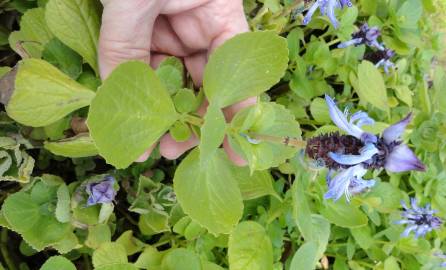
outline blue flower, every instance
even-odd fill
[[[114,177],[110,176],[106,176],[102,181],[94,183],[88,183],[86,186],[86,191],[89,196],[87,201],[87,205],[89,206],[97,204],[107,203],[111,203],[114,200],[116,193],[113,186],[115,181]]]
[[[415,198],[410,198],[411,207],[408,207],[404,201],[401,202],[402,206],[404,210],[401,214],[403,219],[395,223],[398,224],[403,224],[408,225],[402,234],[403,237],[407,237],[412,231],[415,233],[415,237],[425,236],[429,232],[435,229],[439,229],[442,224],[442,220],[438,217],[434,215],[437,211],[431,209],[430,204],[428,204],[424,207],[419,207]]]
[[[395,52],[394,51],[389,49],[385,49],[382,54],[381,59],[374,65],[378,68],[382,66],[386,74],[388,74],[390,68],[394,68],[395,66],[395,64],[390,60],[395,54]]]
[[[327,95],[325,97],[331,119],[341,130],[345,131],[348,135],[341,135],[337,132],[316,136],[308,140],[305,152],[311,158],[322,162],[330,171],[327,179],[328,187],[328,191],[324,198],[338,200],[344,193],[349,201],[350,196],[364,191],[374,185],[375,181],[362,179],[368,169],[375,169],[384,168],[388,171],[393,172],[401,172],[413,170],[424,171],[425,167],[408,146],[401,142],[400,138],[406,127],[412,119],[412,114],[410,114],[400,121],[386,129],[380,137],[363,131],[361,127],[366,124],[370,125],[374,124],[374,120],[369,117],[367,113],[359,111],[353,114],[350,118],[347,110],[343,112],[338,108],[332,98]],[[331,180],[333,173],[337,171],[337,175]]]
[[[339,24],[339,23],[335,15],[335,8],[339,8],[341,9],[345,7],[346,6],[351,8],[352,4],[349,0],[317,0],[310,8],[305,16],[303,20],[303,24],[306,25],[311,21],[312,17],[319,7],[321,15],[327,15],[332,24],[335,28],[338,28]]]
[[[325,199],[332,199],[335,201],[339,200],[345,194],[347,201],[350,201],[351,196],[361,193],[375,185],[375,180],[365,180],[361,178],[366,174],[367,170],[363,165],[359,164],[340,171],[332,180],[333,171],[329,171],[327,175],[327,179],[328,191],[324,196]]]
[[[337,48],[345,48],[349,46],[355,46],[363,44],[369,45],[368,46],[377,48],[379,50],[385,50],[385,49],[382,44],[380,44],[377,40],[381,33],[377,27],[372,27],[370,28],[367,23],[366,23],[361,26],[359,31],[358,31],[352,35],[352,39],[348,41],[340,43]]]

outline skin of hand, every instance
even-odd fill
[[[104,7],[99,42],[99,65],[101,78],[105,79],[118,64],[131,60],[140,60],[150,64],[155,67],[168,55],[179,57],[183,59],[186,67],[197,86],[201,86],[204,67],[210,53],[227,40],[238,34],[249,30],[244,13],[242,0],[101,0]],[[174,141],[170,134],[165,134],[160,141],[160,154],[169,159],[175,159],[199,143],[196,137],[180,143]],[[228,121],[242,108],[255,104],[257,98],[253,97],[224,109],[225,116]],[[226,138],[223,146],[229,157],[236,165],[243,166],[247,163],[230,148]],[[151,146],[137,161],[143,161],[147,159],[155,146]],[[207,103],[205,102],[197,112],[202,115],[206,112]]]

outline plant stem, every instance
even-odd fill
[[[92,270],[92,268],[90,262],[89,256],[87,254],[83,254],[82,256],[84,261],[84,266],[86,270]]]
[[[193,115],[187,114],[183,116],[183,120],[188,123],[192,125],[194,125],[200,127],[204,124],[204,120],[201,118]]]
[[[272,142],[278,143],[293,147],[300,148],[304,148],[306,145],[306,141],[300,139],[287,137],[282,137],[266,135],[256,134],[248,134],[249,137],[254,140]]]
[[[11,270],[15,270],[17,269],[13,261],[10,257],[9,255],[9,251],[7,246],[8,240],[8,230],[4,228],[1,229],[0,240],[0,248],[1,254],[8,269]]]

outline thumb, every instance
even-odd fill
[[[104,80],[116,66],[123,62],[131,60],[140,60],[149,63],[150,57],[151,40],[154,22],[160,11],[164,1],[160,0],[134,0],[130,1],[114,0],[102,0],[104,6],[99,41],[98,51],[100,75]]]

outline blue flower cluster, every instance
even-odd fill
[[[303,20],[303,24],[306,25],[311,21],[312,17],[318,8],[320,9],[320,13],[323,15],[327,15],[332,24],[335,28],[339,28],[339,23],[335,15],[335,9],[337,8],[342,9],[345,7],[351,7],[352,5],[351,1],[347,0],[316,0],[316,1],[309,9]]]
[[[408,146],[400,141],[400,137],[411,120],[412,115],[410,114],[400,121],[387,128],[380,137],[362,130],[363,125],[370,125],[374,124],[374,120],[367,115],[367,113],[359,111],[350,116],[347,110],[343,112],[337,107],[334,101],[330,96],[326,95],[325,99],[328,106],[331,119],[341,130],[345,131],[348,135],[340,135],[336,133],[313,138],[308,141],[306,151],[309,156],[315,160],[322,159],[326,165],[330,170],[327,176],[328,191],[325,195],[325,199],[332,199],[336,201],[345,195],[348,201],[352,195],[362,192],[376,184],[374,180],[365,180],[362,178],[366,173],[368,169],[379,168],[384,168],[388,171],[393,172],[402,172],[412,170],[424,171],[425,167]]]

